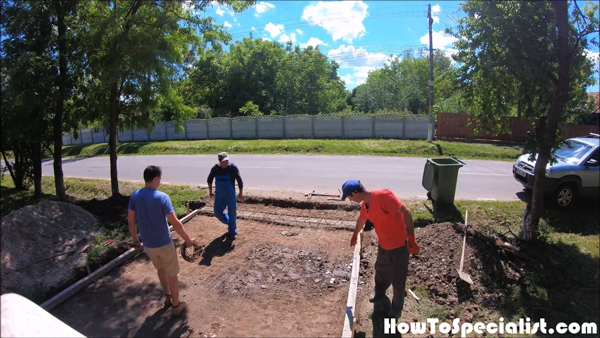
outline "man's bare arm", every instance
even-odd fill
[[[363,229],[366,222],[365,220],[361,220],[360,217],[357,221],[354,233],[353,234],[351,240],[351,246],[353,246],[355,245],[357,241],[358,235],[362,229]]]
[[[128,210],[128,221],[129,231],[134,243],[139,245],[139,239],[137,235],[136,228],[136,224],[135,226],[136,220],[135,211],[133,210]]]
[[[414,224],[410,209],[408,208],[404,205],[401,205],[403,206],[399,209],[398,213],[403,215],[406,226],[407,234],[407,236],[414,236]]]
[[[186,243],[192,243],[192,240],[187,233],[183,225],[175,215],[174,213],[166,216],[168,221],[173,227],[173,228],[180,237],[182,237]]]

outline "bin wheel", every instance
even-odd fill
[[[432,192],[427,192],[427,198],[428,200],[432,200],[431,193]]]

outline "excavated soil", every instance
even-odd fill
[[[470,301],[487,307],[494,308],[500,305],[500,301],[506,294],[508,286],[519,283],[521,279],[520,266],[523,262],[512,260],[501,254],[495,246],[479,239],[467,235],[467,245],[465,254],[463,271],[471,276],[473,284],[469,285],[458,277],[457,269],[460,265],[464,234],[459,232],[454,228],[452,223],[442,223],[429,226],[418,230],[418,238],[421,252],[410,260],[409,275],[415,283],[424,287],[438,304],[445,305],[456,305],[463,302]]]
[[[331,262],[328,253],[322,250],[302,250],[270,245],[262,245],[251,250],[246,257],[247,265],[244,271],[238,271],[233,278],[221,282],[218,286],[221,293],[234,294],[244,289],[250,294],[260,294],[261,289],[268,289],[275,293],[294,292],[301,292],[314,295],[320,294],[326,290],[332,290],[343,285],[339,283],[335,284],[335,280],[344,283],[349,280],[350,269],[348,264]]]

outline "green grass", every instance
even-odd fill
[[[41,199],[37,200],[33,198],[33,189],[22,191],[16,190],[10,177],[6,175],[2,178],[0,204],[0,215],[6,215],[12,211],[38,202],[45,199],[50,200],[56,200],[53,177],[43,177],[42,182],[42,189],[43,195]],[[82,201],[90,200],[94,198],[101,200],[111,197],[110,181],[97,179],[65,178],[66,190],[68,202],[76,203]],[[185,202],[189,200],[194,200],[203,196],[206,192],[199,189],[187,186],[183,186],[162,184],[160,190],[166,193],[170,196],[175,213],[179,216],[184,215],[186,211]],[[128,196],[134,191],[143,187],[143,183],[127,182],[120,182],[119,187],[121,194]]]
[[[362,140],[321,140],[304,139],[300,140],[220,140],[186,141],[140,142],[122,143],[117,145],[117,155],[200,154],[214,154],[224,151],[239,154],[312,154],[347,155],[400,156],[425,157],[449,156],[464,159],[485,159],[490,160],[513,161],[522,153],[521,145],[436,141],[431,143],[426,141],[374,139]],[[68,157],[88,157],[108,155],[109,151],[107,143],[92,145],[68,146],[63,149],[63,156]]]

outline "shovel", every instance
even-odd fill
[[[469,274],[463,272],[466,241],[468,222],[468,211],[466,211],[465,220],[465,231],[463,244],[461,257],[460,268],[461,269],[457,269],[458,274],[461,279],[466,282],[472,285],[474,283],[473,282]]]
[[[76,249],[60,253],[54,255],[35,262],[19,268],[15,269],[15,271],[19,271],[26,268],[31,266],[48,260],[56,257],[77,252],[78,251],[82,253],[88,249],[89,247],[88,240],[85,238],[83,238],[75,244],[76,248]]]

